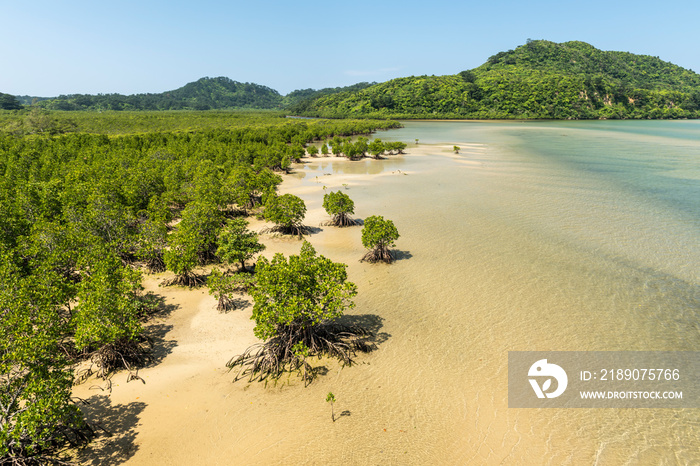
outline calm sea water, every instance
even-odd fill
[[[428,148],[428,155],[408,155],[379,162],[315,161],[299,168],[298,185],[311,210],[320,209],[324,173],[343,174],[358,217],[379,214],[393,220],[402,236],[397,243],[400,260],[391,266],[360,264],[359,229],[326,229],[310,238],[322,254],[349,264],[349,276],[360,287],[355,312],[376,323],[382,339],[378,351],[363,359],[367,364],[345,369],[309,388],[306,393],[333,391],[349,414],[331,429],[299,435],[306,449],[294,459],[341,461],[358,464],[686,464],[700,462],[700,410],[602,409],[515,410],[507,408],[507,353],[516,350],[700,350],[700,121],[598,122],[407,122],[405,128],[374,135],[385,140],[400,140]],[[453,144],[462,147],[459,155],[450,151]],[[304,422],[301,411],[293,420]]]

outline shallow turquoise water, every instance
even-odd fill
[[[363,251],[358,228],[341,231],[327,228],[310,239],[324,255],[349,264],[350,278],[358,283],[357,313],[380,315],[387,338],[365,366],[343,371],[333,388],[359,413],[344,428],[344,437],[358,464],[396,461],[423,464],[684,464],[700,461],[700,410],[601,409],[517,410],[507,408],[507,352],[517,350],[700,350],[700,121],[599,121],[591,122],[405,122],[405,128],[374,135],[384,140],[399,140],[428,149],[425,155],[408,154],[383,161],[348,162],[319,159],[298,169],[309,210],[319,209],[325,172],[344,175],[359,218],[377,213],[393,220],[402,235],[397,244],[401,259],[391,266],[358,264]],[[408,441],[401,443],[377,435],[388,425],[400,426]],[[308,441],[309,451],[322,456],[323,444],[336,438],[329,434]],[[458,155],[451,151],[453,144],[462,147]]]

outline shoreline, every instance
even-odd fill
[[[131,464],[453,464],[526,463],[536,457],[562,463],[573,457],[589,462],[599,458],[615,464],[642,457],[663,462],[672,450],[678,458],[693,460],[698,454],[691,450],[696,415],[623,409],[613,420],[601,410],[571,410],[563,418],[545,410],[508,410],[507,351],[533,349],[572,350],[663,348],[677,336],[691,337],[692,329],[651,325],[661,319],[652,310],[685,305],[694,296],[693,288],[611,259],[605,252],[635,253],[589,233],[599,227],[648,244],[643,229],[619,232],[597,205],[619,205],[622,189],[607,190],[607,180],[584,170],[576,171],[496,147],[499,135],[486,128],[475,144],[453,154],[452,143],[410,145],[406,155],[356,162],[334,157],[304,158],[284,180],[278,192],[297,194],[307,202],[306,224],[314,227],[328,219],[321,205],[324,191],[346,188],[356,207],[354,218],[379,214],[395,221],[402,236],[396,243],[402,258],[390,266],[362,263],[361,228],[317,228],[307,237],[319,254],[348,265],[348,280],[357,284],[356,307],[345,314],[372,325],[379,347],[344,369],[324,359],[313,363],[325,372],[306,388],[293,375],[275,384],[235,382],[223,364],[251,341],[250,307],[220,315],[206,289],[156,288],[156,292],[179,306],[159,321],[162,361],[139,372],[148,383],[126,382],[124,373],[117,374],[111,397],[98,393],[92,406],[106,415],[105,425],[115,435],[102,438],[82,459],[84,464],[125,462]],[[653,227],[661,219],[683,233],[682,224],[645,204],[624,200],[619,216],[628,210],[629,224]],[[302,241],[293,238],[262,236],[264,256],[298,254]],[[642,285],[673,283],[680,298],[660,295]],[[327,393],[335,393],[337,422],[331,422]],[[633,340],[612,329],[625,327],[643,339]],[[251,218],[251,230],[266,224]],[[594,439],[610,445],[602,453]],[[568,214],[553,223],[552,212]],[[81,390],[93,395],[89,381]],[[629,311],[647,320],[629,319]],[[584,326],[594,338],[580,334]],[[582,427],[591,435],[580,436]]]
[[[259,341],[253,334],[252,301],[248,294],[241,298],[246,303],[243,308],[220,313],[216,310],[216,301],[205,286],[190,289],[178,286],[160,286],[172,273],[168,271],[157,274],[143,274],[144,291],[162,297],[165,310],[156,314],[146,323],[147,332],[155,337],[154,362],[138,371],[144,382],[134,381],[126,383],[126,371],[121,371],[112,375],[110,384],[94,376],[74,387],[73,394],[92,403],[81,408],[89,421],[99,423],[113,435],[100,434],[73,458],[81,464],[101,464],[105,462],[126,462],[130,464],[152,464],[155,459],[164,464],[196,464],[221,462],[233,455],[246,464],[265,464],[281,453],[274,449],[262,454],[267,436],[251,439],[250,433],[239,432],[249,443],[260,444],[263,450],[242,452],[212,439],[220,428],[233,429],[236,421],[227,414],[235,411],[238,417],[276,422],[273,413],[253,409],[271,402],[294,403],[307,398],[341,374],[321,376],[305,389],[293,374],[279,386],[267,387],[262,383],[241,380],[233,382],[234,375],[224,366],[228,360]],[[279,194],[290,193],[304,197],[307,207],[304,224],[316,227],[329,218],[321,205],[325,187],[333,190],[354,188],[390,176],[407,176],[400,169],[378,173],[332,173],[310,186],[304,178],[305,168],[315,163],[342,164],[350,168],[418,156],[430,149],[426,145],[379,161],[368,159],[357,162],[341,157],[304,157],[291,174],[284,174]],[[361,257],[360,227],[338,228],[328,227],[326,232],[303,237],[321,254],[353,245],[347,255]],[[260,255],[270,258],[276,253],[298,254],[302,240],[265,234],[259,238],[267,247]],[[267,223],[250,216],[249,228],[254,231],[262,229]],[[284,423],[288,441],[295,441],[295,426]],[[192,431],[187,427],[196,413],[204,418],[196,422],[198,428]],[[326,411],[322,405],[319,428],[324,428]],[[329,258],[336,262],[343,262],[333,255]],[[351,370],[363,371],[361,365]],[[363,217],[356,211],[355,218]],[[359,277],[348,277],[352,281]]]
[[[361,228],[319,228],[307,237],[319,254],[348,265],[348,279],[358,286],[355,308],[346,313],[367,324],[381,337],[377,351],[359,357],[356,365],[342,369],[322,359],[316,363],[326,372],[305,388],[292,376],[275,385],[233,380],[223,365],[253,334],[249,308],[220,315],[206,290],[156,289],[170,304],[191,296],[191,305],[181,305],[157,322],[162,338],[160,362],[139,372],[148,383],[125,383],[125,373],[117,374],[110,398],[86,384],[82,389],[106,417],[105,426],[115,434],[92,447],[94,455],[82,457],[84,464],[126,462],[130,464],[449,464],[528,463],[533,458],[621,463],[640,458],[656,463],[680,458],[691,462],[698,456],[691,446],[698,418],[691,412],[621,410],[613,419],[601,410],[574,410],[553,418],[550,410],[509,410],[507,387],[507,352],[517,350],[687,349],[692,346],[692,315],[683,312],[695,297],[691,262],[699,253],[696,233],[650,198],[630,198],[627,191],[599,173],[536,157],[540,148],[551,149],[551,130],[538,132],[535,146],[498,146],[509,133],[482,126],[483,132],[442,132],[441,139],[485,141],[452,154],[452,143],[411,145],[402,157],[356,162],[330,157],[306,158],[285,178],[278,192],[298,193],[307,203],[306,224],[314,227],[327,218],[321,204],[324,191],[347,188],[356,206],[354,218],[378,214],[394,220],[402,236],[396,243],[402,258],[390,266],[362,264]],[[264,236],[267,258],[276,252],[299,254],[300,240]],[[625,150],[634,135],[611,130],[604,142]],[[327,393],[335,393],[337,422],[331,422]],[[595,144],[582,152],[588,162],[601,160]],[[651,147],[667,147],[654,132],[642,140]],[[675,157],[686,153],[685,139],[676,138]],[[659,163],[652,152],[639,155],[641,161]],[[621,164],[626,160],[624,151],[609,163]],[[671,286],[668,294],[659,294],[654,286]],[[602,143],[587,134],[576,140]],[[657,244],[671,253],[659,258]],[[671,234],[657,232],[661,221]],[[632,263],[618,261],[618,257],[633,257]],[[668,315],[656,311],[666,309],[679,312]],[[250,221],[254,230],[265,222]],[[568,142],[562,135],[553,142]]]

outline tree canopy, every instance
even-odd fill
[[[329,224],[335,226],[339,226],[343,227],[358,224],[348,216],[354,213],[354,203],[349,196],[341,191],[331,192],[324,195],[323,203],[323,207],[328,214],[331,215],[332,219]]]
[[[366,248],[371,250],[361,259],[371,262],[383,261],[389,263],[394,262],[394,257],[389,248],[395,246],[395,242],[400,236],[394,224],[391,220],[386,220],[381,216],[374,215],[365,219],[364,226],[362,232],[362,243]]]
[[[150,314],[146,297],[142,295],[140,267],[143,263],[155,272],[165,265],[186,283],[203,281],[194,271],[195,267],[220,260],[242,260],[236,253],[250,253],[250,247],[228,247],[248,235],[245,230],[231,239],[220,233],[225,218],[241,214],[242,205],[257,207],[264,198],[273,196],[281,179],[274,171],[297,153],[302,144],[338,135],[349,136],[397,124],[393,122],[307,120],[291,120],[270,114],[182,112],[122,113],[64,113],[32,109],[0,113],[0,350],[0,462],[15,464],[44,464],[60,461],[61,450],[84,442],[91,434],[70,394],[73,382],[86,380],[96,364],[100,376],[109,377],[122,367],[129,370],[128,382],[148,359],[153,335],[143,324]],[[248,274],[235,274],[245,279],[222,280],[215,288],[224,296],[251,285]],[[90,370],[74,374],[73,366],[88,359]],[[52,129],[72,126],[71,132],[61,133]]]
[[[209,289],[209,294],[214,295],[218,301],[217,308],[221,313],[236,308],[236,302],[233,296],[238,293],[241,294],[247,292],[255,285],[256,279],[255,275],[246,273],[223,273],[217,269],[213,269],[207,280],[207,285]]]
[[[245,261],[249,260],[256,254],[264,250],[266,246],[259,242],[257,234],[247,229],[248,222],[242,218],[236,218],[227,221],[225,226],[219,234],[218,239],[218,247],[216,254],[223,263],[230,264],[237,262],[241,264],[241,271],[245,271]]]
[[[295,234],[301,236],[306,230],[302,223],[306,212],[306,207],[304,201],[297,196],[290,194],[286,194],[279,196],[273,194],[266,200],[264,215],[265,219],[276,224],[273,230],[286,234]]]
[[[0,310],[3,314],[0,329],[0,404],[0,458],[3,463],[45,464],[58,457],[62,449],[68,446],[76,446],[88,440],[92,432],[84,422],[79,409],[71,400],[73,376],[61,344],[66,328],[62,313],[62,295],[52,292],[52,283],[58,277],[44,269],[34,274],[23,276],[8,251],[0,251]]]
[[[206,202],[192,202],[182,211],[182,219],[176,231],[172,233],[169,241],[170,247],[164,254],[164,261],[167,268],[175,273],[176,277],[169,283],[190,286],[200,285],[201,279],[194,272],[195,267],[206,264],[216,258],[217,244],[217,236],[222,227],[223,221],[222,213],[214,204]]]
[[[293,255],[288,258],[278,253],[269,261],[263,257],[259,260],[256,272],[256,285],[250,290],[254,300],[253,317],[256,323],[253,333],[265,343],[251,347],[242,355],[232,358],[227,365],[231,369],[240,366],[238,377],[248,375],[252,378],[279,377],[285,370],[299,370],[306,381],[310,381],[314,375],[313,369],[306,360],[317,355],[327,355],[339,358],[344,364],[350,364],[355,351],[368,351],[373,348],[362,339],[368,333],[362,328],[340,324],[337,320],[345,311],[354,307],[353,297],[358,293],[355,284],[347,281],[346,264],[335,263],[323,256],[318,256],[310,243],[304,241],[299,255]]]
[[[287,259],[281,254],[276,254],[271,261],[261,257],[257,267],[257,284],[251,293],[255,302],[252,318],[256,321],[254,332],[259,339],[266,340],[289,330],[296,332],[307,327],[312,327],[341,316],[345,310],[354,307],[352,299],[357,293],[356,286],[347,281],[346,265],[333,262],[323,256],[318,256],[311,244],[305,241],[298,256],[292,255]]]
[[[98,365],[99,375],[105,376],[114,369],[122,368],[125,363],[130,370],[132,364],[139,365],[145,362],[144,353],[140,347],[143,329],[140,321],[142,308],[140,296],[141,288],[139,272],[123,266],[120,259],[104,250],[92,262],[92,266],[80,283],[77,294],[78,304],[74,312],[75,342],[77,350],[92,354],[92,359]]]
[[[19,101],[16,97],[9,94],[5,94],[0,92],[0,110],[18,110],[22,108],[22,106]]]

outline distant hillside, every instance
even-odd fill
[[[557,43],[539,40],[493,56],[480,67],[449,76],[425,76],[401,78],[378,84],[361,90],[321,96],[307,103],[301,114],[309,116],[340,117],[444,118],[476,118],[480,119],[525,118],[585,119],[593,118],[700,118],[700,75],[654,57],[623,52],[605,52],[583,42]]]
[[[326,88],[318,90],[310,89],[295,90],[286,95],[283,99],[283,106],[292,112],[299,113],[305,111],[309,103],[315,99],[325,95],[335,94],[343,92],[353,92],[361,90],[377,84],[376,82],[369,83],[367,82],[356,83],[356,84],[344,87]]]
[[[53,98],[25,96],[7,96],[8,103],[11,97],[24,106],[34,105],[51,110],[178,110],[182,109],[197,110],[222,109],[273,109],[292,108],[294,113],[304,111],[309,101],[324,95],[362,90],[375,84],[364,82],[345,87],[325,88],[320,90],[310,89],[296,90],[283,97],[277,91],[265,86],[251,83],[241,83],[225,77],[210,78],[206,77],[175,90],[154,94],[137,94],[133,95],[109,94],[88,95],[84,94],[63,95]]]
[[[210,78],[206,77],[177,89],[157,94],[137,94],[133,95],[109,94],[87,95],[80,94],[59,96],[59,97],[40,100],[35,104],[44,108],[58,110],[177,110],[184,109],[201,110],[235,108],[268,109],[280,108],[282,101],[282,96],[276,91],[265,86],[251,83],[241,83],[225,77]]]
[[[17,110],[21,108],[21,104],[19,100],[14,96],[0,92],[0,110]]]

